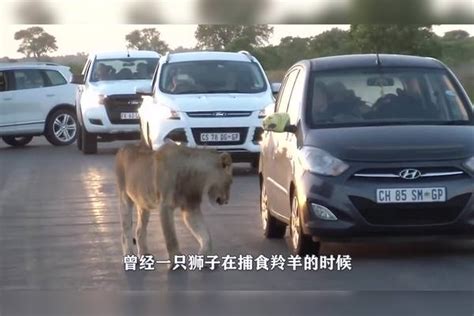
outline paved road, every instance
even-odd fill
[[[424,314],[431,315],[474,315],[474,241],[380,243],[324,244],[321,255],[351,255],[352,271],[305,271],[299,267],[297,272],[287,268],[283,271],[182,271],[168,272],[165,266],[156,264],[156,271],[125,272],[122,264],[118,208],[113,171],[114,155],[120,143],[100,145],[99,154],[85,157],[77,151],[75,145],[61,148],[50,146],[40,137],[27,147],[18,149],[0,143],[0,244],[0,315],[41,315],[39,307],[43,307],[43,313],[51,315],[49,302],[62,303],[66,309],[57,314],[67,315],[98,306],[110,308],[102,314],[147,314],[152,310],[157,315],[184,314],[192,310],[194,315],[216,313],[222,315],[309,315],[311,310],[319,311],[318,315],[414,315]],[[276,254],[288,259],[287,240],[265,240],[261,235],[258,211],[258,177],[245,165],[236,165],[230,204],[222,208],[205,210],[205,215],[213,236],[216,255],[263,255],[267,257]],[[166,255],[157,214],[152,214],[149,228],[149,246],[156,259],[164,259]],[[188,253],[195,253],[197,245],[178,218],[177,228],[183,250]],[[457,304],[455,311],[448,309],[447,301]],[[390,305],[390,297],[396,295],[398,304]],[[75,298],[76,306],[67,300]]]

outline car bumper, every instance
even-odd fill
[[[91,108],[84,110],[82,114],[82,123],[85,128],[89,133],[98,134],[127,134],[127,133],[139,135],[140,128],[138,123],[134,124],[112,124],[110,120],[104,107],[102,105],[101,107]]]
[[[203,121],[199,119],[189,119],[183,118],[179,120],[162,120],[158,122],[148,123],[148,141],[152,144],[152,148],[156,150],[162,146],[165,142],[167,138],[181,143],[185,143],[191,147],[203,147],[217,149],[215,150],[229,152],[236,162],[252,161],[258,158],[260,152],[259,137],[261,131],[261,120],[257,118],[252,119],[246,118],[212,119],[212,121],[208,120]],[[225,143],[219,144],[215,143],[209,144],[201,143],[198,138],[200,131],[212,132],[227,131],[233,131],[234,129],[239,131],[241,136],[240,142],[236,143]],[[142,122],[146,129],[147,124]]]
[[[298,191],[304,223],[303,228],[304,232],[322,240],[354,239],[370,237],[393,237],[416,236],[420,237],[444,235],[465,235],[474,236],[474,185],[473,176],[467,172],[463,175],[425,180],[415,183],[411,183],[401,179],[382,182],[378,180],[369,180],[351,177],[346,178],[321,176],[306,172],[301,177]],[[446,202],[400,203],[380,204],[376,203],[376,193],[377,188],[424,187],[441,187],[446,187]],[[332,221],[320,219],[315,213],[312,207],[312,203],[324,206],[332,212],[338,219]]]

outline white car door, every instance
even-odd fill
[[[10,105],[6,109],[6,119],[8,124],[16,131],[23,133],[39,133],[43,131],[46,117],[45,110],[48,108],[47,95],[50,92],[45,88],[46,84],[44,76],[40,70],[36,69],[14,69],[11,77],[14,82],[14,89],[11,93]]]
[[[11,117],[7,115],[11,110],[13,97],[12,96],[12,91],[10,91],[11,85],[8,80],[6,71],[0,71],[0,134],[3,134],[8,127],[11,123],[10,121]]]

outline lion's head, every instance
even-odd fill
[[[231,156],[227,153],[220,153],[217,157],[219,158],[215,162],[215,168],[212,168],[213,172],[208,179],[208,196],[211,203],[216,203],[220,205],[227,204],[229,200],[230,194],[230,190],[232,182],[232,161]]]

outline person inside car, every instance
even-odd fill
[[[95,73],[95,77],[97,81],[107,80],[109,71],[106,65],[102,63],[99,63],[97,66]]]
[[[147,63],[139,63],[136,68],[136,72],[134,73],[134,77],[137,79],[147,79],[149,76]]]
[[[320,82],[315,82],[314,86],[314,90],[312,100],[312,117],[314,122],[332,121],[331,120],[332,115],[329,113],[328,106],[328,93],[327,88],[324,83]]]
[[[349,121],[358,120],[362,119],[361,109],[362,103],[360,99],[356,97],[353,91],[347,89],[343,83],[338,81],[332,83],[328,85],[328,90],[329,96],[328,100],[330,110],[333,115],[335,121],[343,121],[341,122]]]

